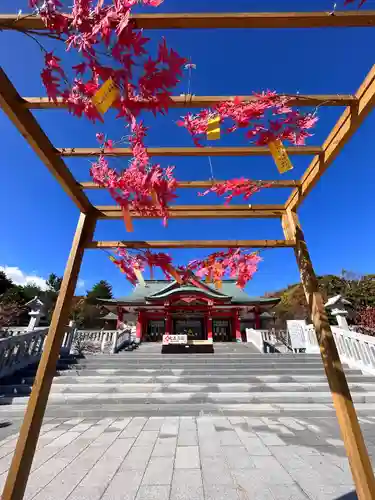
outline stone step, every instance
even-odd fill
[[[268,404],[252,403],[230,404],[201,403],[187,404],[182,403],[150,404],[106,404],[94,407],[84,407],[80,405],[74,405],[64,406],[51,404],[47,406],[45,417],[71,418],[76,417],[101,419],[105,417],[118,418],[130,416],[199,416],[217,415],[222,416],[231,416],[235,415],[256,417],[273,416],[301,418],[305,416],[316,418],[332,417],[336,414],[332,404],[314,403],[286,403]],[[1,407],[2,416],[7,419],[22,418],[27,405],[10,405]],[[375,412],[375,404],[365,403],[355,403],[356,410],[360,417],[372,417]]]
[[[231,403],[231,404],[256,402],[261,403],[332,403],[332,396],[328,389],[324,391],[309,392],[293,391],[286,391],[234,392],[175,392],[171,393],[163,392],[112,393],[98,393],[94,392],[76,393],[51,393],[49,397],[49,404],[71,405],[96,406],[110,402],[114,404],[128,403],[131,404],[141,403],[146,404],[157,403],[161,405],[168,403]],[[354,403],[375,403],[375,392],[370,391],[368,392],[354,392],[352,395]],[[16,396],[4,396],[0,398],[0,406],[10,405],[27,404],[28,396]]]
[[[245,376],[282,375],[324,375],[324,371],[323,366],[305,368],[275,367],[264,366],[262,369],[249,367],[243,368],[227,368],[223,369],[211,368],[203,369],[199,368],[197,369],[191,368],[187,369],[181,368],[122,368],[78,369],[66,370],[59,375],[71,375],[94,376],[98,375],[119,376],[150,375],[154,376],[163,375],[171,375],[180,376],[199,375],[209,377],[212,375],[225,375],[230,376],[234,374]],[[351,373],[357,375],[361,374],[361,370],[351,370]],[[26,377],[35,375],[32,373],[25,372],[24,376]]]
[[[243,359],[239,360],[235,359],[230,360],[226,359],[195,360],[172,360],[167,358],[163,358],[156,360],[140,360],[120,358],[115,358],[112,360],[104,360],[99,359],[95,360],[83,360],[78,364],[59,363],[57,366],[62,367],[74,366],[85,367],[106,367],[111,366],[115,367],[128,366],[148,366],[152,367],[157,366],[217,366],[241,366],[245,365],[258,366],[299,366],[322,365],[322,361],[318,358],[309,360],[303,360],[293,359],[288,362],[270,358],[251,360],[253,359]]]
[[[244,377],[242,374],[220,375],[191,375],[187,376],[171,375],[156,375],[158,376],[146,375],[109,376],[101,375],[94,376],[76,375],[62,375],[54,378],[53,385],[68,384],[126,384],[149,383],[176,383],[180,382],[189,383],[207,383],[208,380],[213,383],[266,383],[281,382],[285,383],[292,382],[312,382],[326,382],[327,380],[324,373],[315,375],[295,375],[252,375]],[[349,383],[353,383],[357,382],[364,383],[375,383],[375,378],[372,376],[367,376],[360,374],[355,375],[349,371],[347,374],[347,379]],[[35,377],[23,377],[8,383],[3,384],[1,390],[9,386],[32,386]]]
[[[161,354],[149,356],[139,355],[132,353],[127,353],[127,355],[122,356],[119,354],[89,356],[75,361],[74,358],[59,358],[63,362],[92,363],[99,361],[102,363],[129,362],[147,361],[148,363],[157,362],[172,362],[180,361],[184,363],[190,363],[194,361],[198,361],[202,362],[207,361],[246,361],[250,360],[254,361],[263,362],[266,360],[270,362],[280,362],[289,363],[295,361],[301,362],[308,361],[321,361],[320,355],[312,354],[313,355],[299,354],[264,354],[262,353],[245,355],[241,354],[236,355],[226,354]]]
[[[196,393],[205,391],[214,392],[269,392],[270,390],[278,392],[284,391],[309,392],[318,392],[323,389],[328,391],[329,389],[327,382],[274,382],[266,383],[264,382],[252,383],[185,383],[111,383],[104,381],[101,383],[77,383],[58,384],[54,383],[51,389],[51,393],[62,393],[66,394],[77,393],[136,393],[161,392],[165,393],[192,392]],[[27,395],[31,393],[31,388],[28,384],[3,385],[0,391],[0,395]],[[352,392],[362,392],[375,391],[375,382],[371,383],[362,382],[349,383]]]
[[[198,393],[210,392],[219,393],[229,393],[267,392],[271,391],[276,392],[312,392],[329,391],[328,382],[273,382],[267,383],[263,382],[253,383],[170,383],[111,383],[103,382],[101,384],[95,383],[52,384],[51,393],[55,394],[62,393],[68,396],[73,393],[84,394],[115,393],[119,394],[124,393],[177,393],[181,392]],[[24,384],[2,386],[0,393],[2,395],[29,395],[31,392],[31,386]],[[357,383],[349,383],[351,393],[360,393],[375,392],[375,382],[371,383]]]

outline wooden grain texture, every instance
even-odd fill
[[[148,156],[193,156],[197,157],[212,156],[270,156],[271,152],[267,146],[243,147],[213,147],[147,147]],[[99,156],[102,152],[102,148],[56,148],[62,157],[91,157]],[[318,146],[293,146],[285,148],[289,155],[316,155],[322,153],[322,148]],[[131,148],[114,148],[110,150],[105,149],[105,155],[110,156],[125,157],[132,156]]]
[[[273,12],[199,13],[164,13],[138,14],[131,17],[138,28],[151,29],[167,29],[240,28],[285,28],[360,27],[371,27],[375,25],[375,11],[362,9],[350,11],[320,12]],[[15,14],[1,14],[0,19],[0,29],[23,29],[42,30],[46,29],[43,22],[39,16],[19,16]]]
[[[343,440],[350,465],[359,500],[373,500],[375,496],[375,480],[371,464],[360,427],[345,374],[328,320],[321,294],[302,230],[295,212],[288,210],[282,219],[285,238],[296,240],[295,253],[306,298],[320,348],[321,355]]]
[[[265,218],[281,218],[285,211],[284,209],[262,210],[247,210],[223,211],[208,210],[202,211],[193,210],[189,211],[179,211],[169,210],[169,219],[230,219]],[[111,220],[123,219],[122,213],[118,211],[105,210],[97,212],[98,219],[113,219]],[[142,215],[132,212],[131,215],[133,219],[157,219],[162,217]]]
[[[81,214],[78,223],[55,308],[41,358],[17,443],[15,451],[2,496],[2,500],[19,500],[23,498],[35,451],[53,379],[56,372],[56,365],[59,355],[62,340],[69,317],[71,301],[73,297],[86,244],[92,240],[95,226],[95,219],[92,215]]]
[[[190,181],[177,181],[177,188],[208,189],[214,185],[224,182],[223,180],[217,180],[213,181],[209,180],[194,180]],[[260,183],[271,184],[264,188],[292,188],[297,187],[301,184],[299,180],[259,180]],[[107,189],[91,181],[79,183],[80,188],[88,190],[99,189]],[[258,182],[253,179],[251,180]]]
[[[283,248],[294,247],[295,243],[293,240],[186,240],[172,241],[167,240],[163,241],[95,241],[89,242],[85,248],[94,249],[129,248],[138,249],[164,249],[207,248]]]
[[[285,212],[284,205],[232,205],[228,206],[224,205],[172,205],[169,209],[169,219],[186,219],[190,218],[194,219],[227,218],[280,218]],[[122,219],[123,216],[121,207],[117,205],[111,205],[107,206],[96,206],[96,216],[100,219]],[[161,218],[149,215],[143,215],[131,210],[131,218],[138,219]]]
[[[375,64],[366,77],[363,83],[356,94],[358,101],[356,107],[348,107],[340,117],[323,145],[323,152],[313,158],[311,163],[301,178],[301,186],[293,191],[287,201],[285,206],[290,209],[294,209],[302,203],[327,169],[333,162],[344,147],[363,122],[375,105]]]
[[[316,95],[312,94],[306,95],[291,95],[285,94],[291,98],[289,103],[293,106],[303,107],[318,106],[345,106],[354,105],[358,101],[354,95],[340,94],[320,94]],[[190,94],[184,94],[186,95],[174,96],[171,97],[170,108],[203,108],[210,107],[218,103],[233,100],[237,96],[198,96]],[[56,102],[51,100],[47,97],[23,97],[23,105],[29,109],[54,109],[58,108],[67,109],[67,104],[63,102],[62,98],[57,98]],[[258,99],[252,95],[245,96],[239,96],[243,101],[252,102]]]
[[[65,191],[78,207],[81,212],[87,212],[93,208],[85,194],[77,185],[76,181],[64,162],[56,152],[51,142],[38,123],[30,111],[23,106],[21,98],[13,85],[8,78],[4,71],[0,67],[0,104],[3,110],[32,148],[49,170],[56,178]]]

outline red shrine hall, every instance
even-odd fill
[[[146,280],[144,284],[137,284],[129,296],[117,299],[100,299],[109,311],[116,311],[118,324],[136,322],[136,333],[138,341],[162,341],[163,334],[187,334],[189,340],[209,340],[226,342],[231,341],[246,341],[245,328],[252,328],[260,329],[272,326],[273,315],[269,312],[280,300],[279,298],[252,297],[236,286],[235,280],[224,280],[220,289],[216,289],[214,285],[203,282],[195,277],[190,277],[181,284],[165,280]]]

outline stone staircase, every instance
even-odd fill
[[[89,356],[85,359],[61,358],[58,364],[46,412],[48,417],[78,417],[93,418],[132,416],[215,415],[255,415],[280,414],[289,416],[332,416],[334,411],[320,356],[312,354],[264,354],[257,352],[251,344],[215,344],[215,354],[160,355],[161,346],[157,344],[143,344],[136,351],[119,353],[114,355],[100,354]],[[35,368],[29,368],[2,380],[0,386],[0,405],[3,418],[21,418],[25,410],[35,375]],[[356,407],[360,413],[371,414],[375,408],[375,377],[362,375],[361,371],[345,368]]]

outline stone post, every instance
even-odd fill
[[[325,305],[326,309],[330,310],[331,315],[335,317],[338,325],[341,329],[350,330],[347,322],[348,311],[346,310],[346,306],[351,306],[350,302],[340,295],[338,295],[329,299]]]
[[[28,326],[26,330],[27,331],[29,332],[34,330],[34,329],[38,327],[41,317],[44,316],[44,303],[36,296],[32,300],[27,303],[25,305],[31,309],[29,313],[30,319]]]

